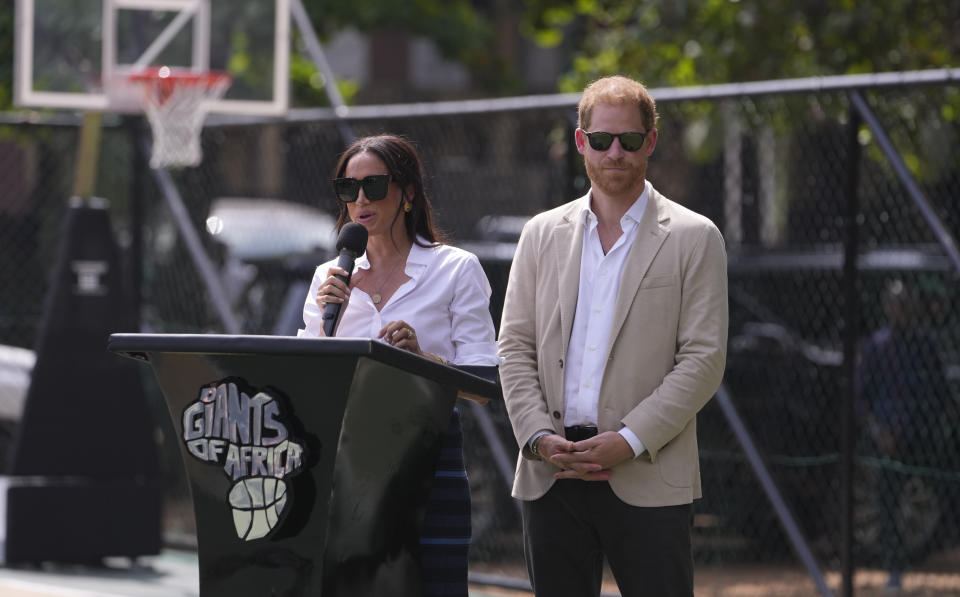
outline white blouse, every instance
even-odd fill
[[[376,338],[379,331],[390,322],[402,320],[414,327],[422,351],[432,353],[458,365],[498,365],[494,326],[489,310],[490,285],[476,256],[468,251],[446,245],[425,248],[414,243],[406,260],[405,273],[410,279],[401,286],[378,311],[369,295],[359,288],[352,288],[349,302],[337,328],[337,337]],[[317,267],[304,303],[303,316],[305,327],[298,331],[298,336],[323,337],[323,311],[314,300],[319,287],[328,276],[328,269],[337,264],[335,259]],[[369,262],[365,253],[355,261],[354,271],[370,268]]]

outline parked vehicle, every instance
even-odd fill
[[[224,197],[213,200],[206,222],[210,239],[223,248],[220,260],[223,283],[246,332],[285,335],[296,334],[304,297],[315,268],[335,255],[336,234],[334,217],[315,207],[278,199]]]
[[[34,351],[23,348],[5,345],[0,345],[0,462],[4,463],[0,470],[5,470],[9,457],[15,430],[21,418],[30,384],[32,370],[36,359]]]

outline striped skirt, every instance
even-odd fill
[[[455,408],[448,428],[442,439],[441,451],[428,499],[423,527],[420,536],[420,558],[425,597],[467,597],[468,552],[471,535],[471,507],[470,492],[462,454],[463,436],[458,412]]]

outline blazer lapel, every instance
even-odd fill
[[[664,212],[659,193],[651,189],[647,207],[638,225],[637,234],[627,257],[614,311],[607,354],[607,358],[632,305],[641,283],[649,267],[669,233],[667,225],[669,218]]]
[[[562,348],[562,354],[566,355],[576,309],[579,286],[579,280],[584,227],[581,211],[586,197],[573,204],[574,209],[569,210],[562,218],[556,229],[554,250],[558,275],[558,294],[559,298]]]

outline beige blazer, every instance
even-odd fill
[[[726,255],[722,236],[712,221],[668,199],[653,189],[626,263],[614,313],[607,362],[599,393],[598,430],[616,431],[627,425],[647,448],[639,457],[615,467],[609,483],[620,499],[636,506],[663,506],[690,503],[701,495],[695,416],[719,387],[725,366],[728,320]],[[590,199],[586,196],[532,218],[523,229],[509,277],[499,336],[500,372],[507,409],[520,449],[512,496],[531,501],[544,495],[553,484],[556,467],[535,457],[528,448],[528,440],[542,428],[564,433],[564,364],[577,303],[584,221],[581,211]]]

